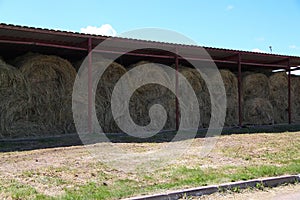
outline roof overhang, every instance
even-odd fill
[[[160,51],[161,47],[165,49],[174,49],[181,54],[190,59],[205,61],[204,56],[202,57],[199,53],[200,49],[205,49],[213,60],[218,63],[223,63],[234,64],[238,63],[240,58],[241,64],[249,66],[280,68],[286,68],[300,66],[300,57],[294,56],[283,55],[236,50],[207,47],[179,44],[168,43],[153,41],[139,40],[127,38],[112,37],[79,33],[73,32],[46,29],[6,24],[0,24],[0,53],[10,50],[13,51],[17,49],[28,50],[35,48],[62,49],[61,54],[70,53],[81,52],[85,54],[89,51],[88,40],[92,40],[92,49],[108,38],[115,41],[115,45],[102,49],[102,52],[132,55],[136,56],[168,58],[174,58],[174,54],[166,51]],[[134,52],[127,52],[126,47],[129,45],[134,45],[143,47],[144,48]]]

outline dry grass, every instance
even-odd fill
[[[80,146],[74,147],[66,147],[17,152],[1,153],[0,175],[2,192],[0,190],[0,197],[8,196],[12,196],[8,189],[15,186],[15,183],[19,184],[21,189],[26,185],[36,192],[32,194],[33,196],[40,194],[53,196],[64,195],[75,197],[77,194],[87,198],[90,194],[86,191],[93,191],[93,197],[114,199],[133,195],[133,194],[163,191],[170,189],[181,188],[224,182],[274,174],[269,174],[269,168],[273,170],[284,170],[276,173],[289,173],[288,166],[299,163],[300,156],[299,152],[300,134],[298,131],[293,133],[257,134],[231,135],[218,137],[218,141],[214,149],[207,157],[202,158],[197,155],[201,149],[204,139],[199,138],[194,140],[192,145],[185,154],[169,166],[149,172],[145,171],[138,171],[129,173],[113,168],[109,165],[97,160],[87,152],[86,148]],[[114,143],[117,147],[134,152],[144,152],[159,148],[164,143]],[[267,171],[260,171],[260,167]],[[94,192],[94,186],[98,188]],[[14,189],[16,193],[20,189]],[[248,172],[247,169],[252,170]]]

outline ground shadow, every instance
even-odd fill
[[[65,134],[67,135],[56,136],[52,136],[41,138],[33,138],[11,139],[6,139],[0,140],[0,152],[24,151],[29,150],[42,149],[59,147],[78,146],[83,145],[83,144],[78,134]],[[289,131],[291,132],[300,131],[300,125],[296,124],[290,125],[282,124],[284,125],[275,125],[253,126],[234,127],[226,128],[222,128],[222,135],[238,134],[261,133],[277,133]],[[169,142],[173,140],[175,135],[176,135],[176,131],[165,131],[158,134],[152,137],[148,138],[136,138],[131,136],[124,133],[112,133],[106,134],[110,141],[114,143],[156,143]],[[200,129],[197,134],[195,138],[201,138],[206,137],[207,129]]]

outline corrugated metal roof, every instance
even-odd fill
[[[68,45],[76,47],[86,47],[86,41],[89,37],[93,39],[93,45],[95,46],[104,40],[111,37],[100,35],[89,34],[74,32],[32,27],[15,25],[11,24],[0,23],[0,39],[3,40],[25,41],[44,42],[51,44],[58,45],[56,44]],[[300,65],[300,57],[276,54],[237,50],[211,47],[206,47],[194,45],[181,44],[162,42],[157,41],[143,40],[130,38],[112,37],[113,38],[122,42],[145,43],[151,46],[160,45],[179,48],[185,52],[191,52],[198,48],[203,48],[210,54],[213,59],[229,59],[234,56],[238,54],[242,54],[243,62],[256,63],[266,64],[279,63],[286,61],[284,60],[290,59],[290,66],[296,66]]]

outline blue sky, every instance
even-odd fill
[[[267,0],[230,0],[226,1],[218,0],[188,0],[184,1],[168,0],[151,0],[147,1],[137,0],[112,0],[86,1],[82,2],[74,0],[49,1],[45,0],[28,0],[24,1],[16,0],[0,0],[0,22],[7,23],[65,30],[70,30],[79,32],[84,28],[91,26],[98,30],[102,25],[101,32],[105,31],[111,34],[118,34],[135,29],[147,27],[153,27],[172,30],[180,33],[190,38],[195,41],[200,45],[224,48],[262,51],[269,52],[269,46],[271,45],[274,53],[300,56],[300,0],[287,0],[283,1]]]

